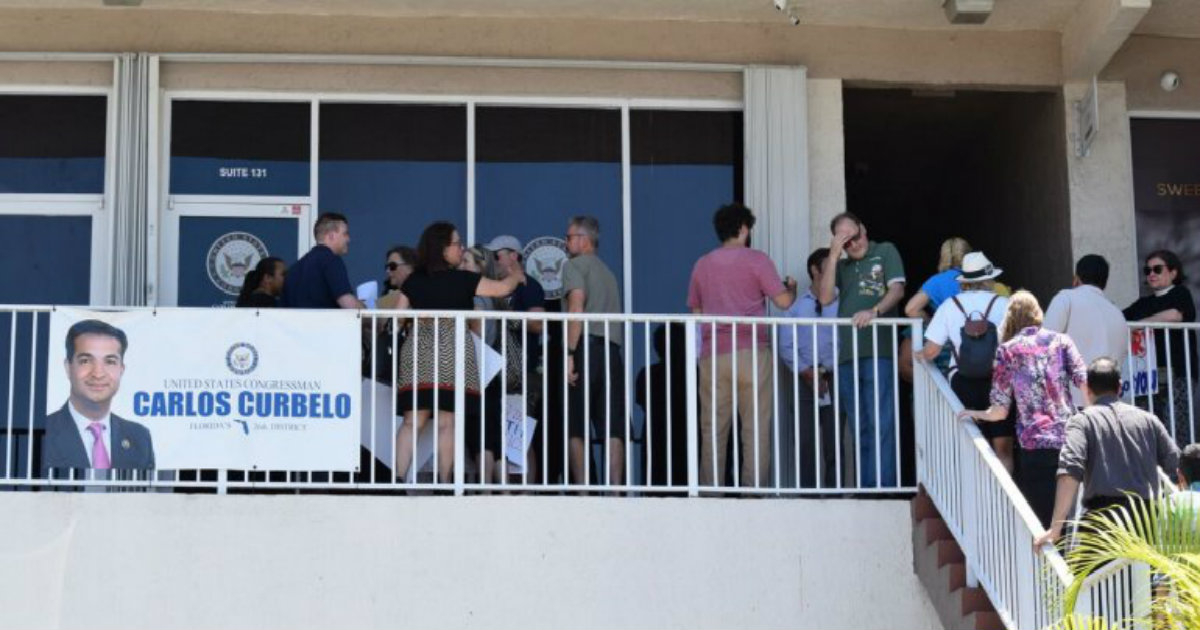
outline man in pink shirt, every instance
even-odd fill
[[[769,385],[773,376],[773,355],[765,347],[770,341],[770,329],[766,325],[719,323],[701,323],[700,372],[699,376],[701,444],[700,480],[702,485],[717,486],[724,480],[725,459],[735,403],[741,420],[740,433],[742,447],[739,483],[743,486],[770,486],[771,389]],[[763,252],[749,248],[755,219],[751,210],[735,202],[719,208],[712,219],[721,246],[700,258],[694,266],[689,286],[688,305],[693,313],[744,318],[765,316],[767,298],[782,310],[790,307],[796,296],[796,282],[789,277],[782,283],[770,258]]]

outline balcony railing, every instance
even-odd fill
[[[42,475],[40,463],[49,307],[10,307],[0,311],[0,366],[7,364],[0,409],[3,437],[0,485],[11,488],[57,486],[152,487],[226,491],[307,490],[449,492],[566,492],[745,496],[844,495],[908,492],[915,490],[912,420],[922,413],[895,361],[903,336],[922,338],[919,321],[879,318],[855,335],[850,320],[493,312],[361,311],[363,363],[344,366],[360,378],[361,465],[355,471],[224,469],[133,471],[72,470]],[[426,423],[405,412],[410,408],[431,416]]]

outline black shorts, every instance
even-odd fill
[[[611,342],[607,343],[600,337],[588,335],[586,351],[581,347],[575,358],[575,368],[580,377],[574,386],[568,387],[568,435],[572,438],[584,438],[585,417],[593,428],[592,439],[626,439],[626,405],[625,372],[621,346]]]
[[[501,433],[504,429],[503,414],[503,386],[502,379],[498,377],[492,379],[485,390],[484,395],[480,398],[481,404],[464,415],[465,445],[468,457],[476,457],[480,455],[481,437],[484,449],[490,452],[494,458],[501,452]]]
[[[990,402],[991,378],[974,379],[961,376],[956,372],[951,377],[950,382],[951,388],[967,410],[985,410],[989,408]],[[1007,418],[997,422],[981,421],[977,423],[985,438],[990,439],[1015,436],[1015,410],[1011,410]]]

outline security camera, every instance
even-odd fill
[[[1165,71],[1160,78],[1160,85],[1163,90],[1169,92],[1176,90],[1180,86],[1181,80],[1179,74],[1173,71]]]
[[[790,23],[794,26],[800,24],[799,11],[797,5],[799,0],[773,0],[776,9],[786,14]]]

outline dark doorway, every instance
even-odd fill
[[[940,244],[947,237],[962,236],[1006,272],[999,280],[1013,288],[1029,288],[1045,306],[1056,291],[1070,285],[1073,271],[1070,232],[1063,97],[1058,92],[928,91],[901,89],[845,89],[844,98],[846,177],[848,209],[865,220],[872,240],[894,242],[904,261],[910,297],[936,269]]]

